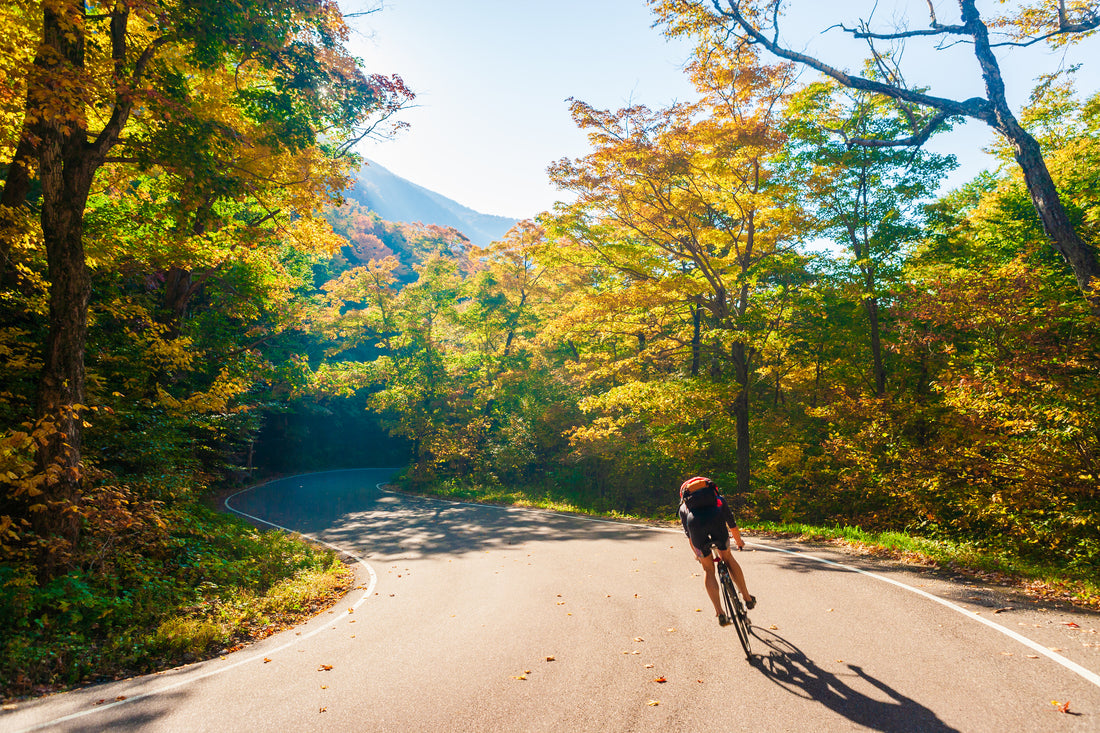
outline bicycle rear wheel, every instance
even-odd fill
[[[750,635],[750,624],[746,610],[738,594],[728,569],[723,565],[720,569],[720,582],[723,600],[727,615],[735,627],[739,640],[748,660],[752,659],[749,635]]]

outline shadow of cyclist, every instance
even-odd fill
[[[905,731],[939,732],[958,731],[940,720],[935,713],[868,674],[859,666],[848,664],[851,675],[843,676],[861,680],[883,693],[890,700],[886,701],[868,696],[854,689],[839,676],[821,669],[800,650],[787,640],[769,631],[754,627],[753,634],[763,645],[764,649],[757,648],[752,663],[769,679],[792,694],[818,702],[855,723],[877,731],[901,733]]]

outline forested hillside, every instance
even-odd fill
[[[0,615],[15,630],[0,662],[40,679],[81,679],[81,656],[138,644],[169,608],[198,608],[235,557],[285,554],[272,540],[240,539],[198,506],[199,497],[270,472],[284,473],[375,461],[407,463],[406,484],[482,496],[515,489],[608,512],[668,517],[683,477],[705,472],[737,499],[743,521],[807,522],[903,531],[1050,563],[1093,578],[1100,564],[1100,268],[1100,98],[1091,68],[1043,77],[1016,118],[995,98],[956,104],[903,86],[889,57],[868,65],[862,77],[807,74],[805,60],[782,54],[741,3],[654,2],[661,28],[699,44],[688,70],[700,99],[662,109],[603,109],[571,99],[572,117],[591,143],[588,154],[549,166],[565,202],[481,248],[453,228],[392,223],[340,195],[358,165],[356,141],[384,134],[411,95],[399,78],[369,75],[344,47],[348,30],[334,5],[310,0],[96,5],[23,1],[0,6],[0,173],[0,484]],[[971,112],[996,130],[999,165],[952,192],[940,187],[955,160],[912,147]],[[1070,16],[1024,9],[989,24],[1015,37],[1070,42],[1100,26],[1096,7],[1074,8]],[[987,27],[976,14],[968,26],[945,30],[980,40]],[[258,585],[270,584],[278,572],[241,561]]]
[[[453,228],[460,231],[473,243],[483,246],[501,238],[517,221],[503,216],[482,214],[442,195],[417,185],[397,175],[375,162],[367,161],[358,173],[355,184],[344,193],[346,198],[375,213],[384,220],[395,222],[431,224]]]

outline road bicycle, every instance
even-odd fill
[[[710,548],[711,556],[715,563],[724,607],[727,616],[736,630],[738,637],[747,659],[751,661],[752,657],[750,645],[751,622],[748,615],[744,600],[740,595],[734,582],[729,568],[721,557],[716,546],[712,544]]]

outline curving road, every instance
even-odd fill
[[[311,474],[272,482],[230,497],[229,507],[257,521],[297,530],[356,555],[359,586],[332,611],[234,654],[160,673],[24,702],[0,714],[0,731],[530,731],[1100,731],[1100,616],[1053,608],[937,573],[785,541],[755,541],[739,557],[759,604],[754,612],[756,661],[745,662],[732,629],[717,627],[682,532],[519,509],[446,503],[391,494],[376,488],[390,473],[380,469]]]

